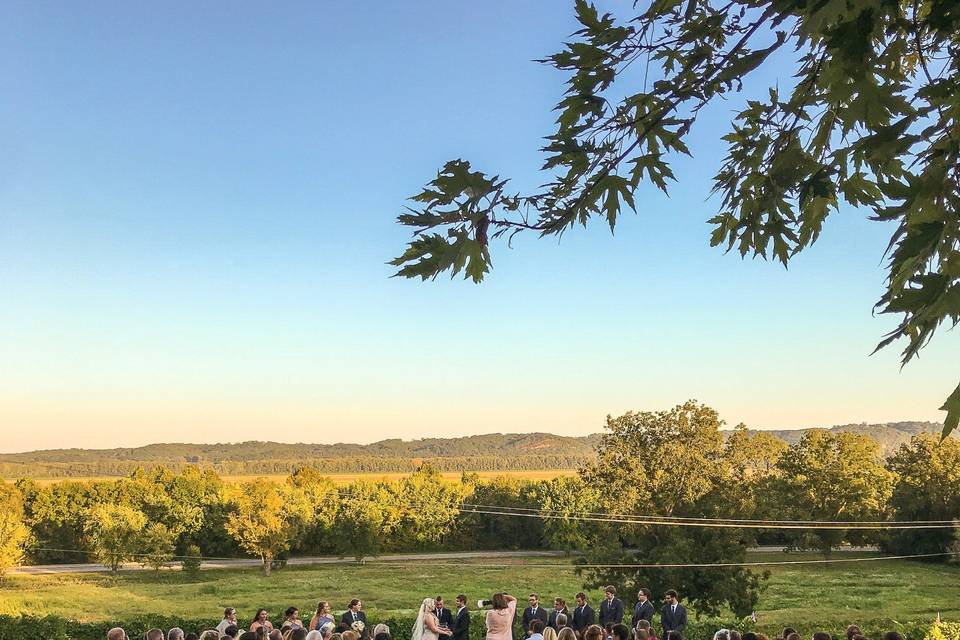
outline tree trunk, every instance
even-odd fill
[[[262,556],[263,564],[264,575],[269,577],[271,575],[272,563],[272,557],[266,556]]]

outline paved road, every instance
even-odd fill
[[[475,552],[425,553],[392,554],[367,559],[366,563],[376,563],[406,561],[453,561],[467,559],[483,559],[563,557],[565,553],[557,551],[477,551]],[[11,574],[31,575],[52,574],[106,572],[110,570],[101,564],[85,563],[61,564],[24,566],[10,570]],[[352,564],[354,560],[330,556],[293,557],[287,560],[287,566],[338,564]],[[261,561],[257,559],[223,559],[219,560],[204,560],[201,569],[217,569],[261,566]],[[753,553],[774,553],[785,551],[783,546],[764,546],[748,549]],[[866,552],[877,552],[877,547],[844,548],[843,551]],[[126,564],[120,569],[124,571],[134,571],[143,570],[140,564]],[[179,565],[173,565],[172,570],[179,570]]]

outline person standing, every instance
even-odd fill
[[[523,629],[525,638],[529,638],[531,634],[530,630],[530,626],[533,620],[540,620],[546,627],[549,615],[545,608],[539,606],[539,598],[537,594],[533,593],[529,595],[529,606],[524,609],[521,620],[521,624]]]
[[[226,635],[225,632],[227,627],[232,625],[237,627],[237,614],[235,608],[231,607],[226,607],[224,610],[223,618],[216,628],[217,631],[222,635]]]
[[[442,628],[439,624],[435,613],[436,609],[435,599],[431,598],[425,598],[422,602],[418,615],[413,627],[411,635],[411,640],[439,640],[440,637],[449,638],[451,633],[449,629]]]
[[[562,615],[569,619],[569,612],[567,609],[566,604],[564,599],[559,597],[554,599],[554,608],[549,615],[547,624],[555,630],[559,632],[559,626],[557,620],[558,616]]]
[[[634,608],[631,623],[635,630],[640,620],[652,621],[655,609],[650,599],[650,591],[646,588],[641,588],[638,593],[638,601]]]
[[[499,592],[494,594],[491,600],[492,609],[487,611],[485,619],[486,625],[486,640],[513,640],[513,625],[516,613],[516,597],[505,593]]]
[[[362,623],[362,630],[358,632],[362,640],[369,640],[369,628],[367,624],[367,620],[365,614],[362,610],[362,600],[354,598],[350,601],[348,609],[341,618],[341,627],[345,626],[348,629],[352,629],[356,631],[355,626],[361,626],[355,623]]]
[[[470,616],[467,607],[467,597],[463,594],[459,594],[456,598],[457,611],[453,619],[451,630],[451,640],[469,640],[469,636]]]
[[[605,600],[600,604],[599,621],[599,625],[604,628],[609,624],[621,624],[624,613],[624,606],[622,601],[616,597],[616,588],[611,585],[604,588],[605,596]]]
[[[315,612],[308,625],[310,630],[321,630],[323,626],[327,624],[336,625],[330,605],[327,601],[319,601]]]
[[[585,630],[595,622],[595,614],[592,608],[587,604],[585,594],[581,592],[575,595],[576,607],[573,613],[571,627],[579,639],[582,638]]]
[[[675,590],[668,590],[665,594],[665,604],[661,611],[661,622],[663,629],[663,638],[666,640],[670,631],[676,631],[683,637],[687,623],[687,613],[685,607],[679,603],[678,595]]]
[[[450,609],[444,607],[443,598],[439,594],[435,599],[435,612],[434,612],[440,626],[445,628],[450,629],[453,623],[452,613]]]

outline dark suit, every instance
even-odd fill
[[[588,605],[584,603],[583,607],[577,607],[573,610],[573,614],[570,626],[576,633],[580,634],[595,622],[595,614],[592,608]]]
[[[356,619],[364,623],[364,629],[360,637],[365,640],[369,639],[371,631],[370,627],[367,623],[365,612],[361,611],[357,613],[355,619],[353,612],[348,609],[341,618],[341,628],[344,624],[349,629]]]
[[[532,607],[525,608],[522,615],[521,622],[525,638],[530,636],[529,627],[533,620],[537,619],[541,620],[544,624],[545,627],[548,622],[548,611],[544,607],[538,606],[535,614]]]
[[[451,626],[452,633],[451,640],[469,640],[469,634],[470,618],[468,609],[464,606],[457,614]]]
[[[600,626],[605,628],[607,623],[618,624],[622,622],[624,614],[624,604],[620,599],[614,598],[612,602],[608,602],[605,598],[600,605],[599,622]]]
[[[631,624],[635,629],[640,619],[652,622],[655,611],[653,604],[648,599],[642,603],[638,601],[635,606],[633,612]]]
[[[687,623],[687,613],[685,607],[678,603],[674,612],[670,604],[664,605],[661,611],[661,622],[663,629],[663,639],[666,640],[667,631],[677,631],[683,634]]]
[[[568,627],[570,624],[570,613],[566,607],[562,610],[558,612],[555,608],[550,611],[547,625],[555,629],[555,630],[559,630],[557,624],[557,617],[561,614],[567,617],[567,621]]]
[[[445,607],[442,609],[438,608],[434,611],[438,620],[438,625],[442,627],[445,626],[448,628],[451,628],[453,624],[453,620],[452,613],[450,609]]]

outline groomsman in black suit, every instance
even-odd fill
[[[645,620],[652,623],[655,608],[650,600],[650,591],[645,588],[641,588],[638,594],[638,601],[634,608],[631,623],[634,629],[640,620]]]
[[[674,590],[668,590],[665,595],[665,604],[661,611],[661,623],[663,627],[663,638],[668,638],[668,632],[672,631],[676,631],[683,635],[687,624],[687,613],[685,607],[678,602],[678,593]]]
[[[549,613],[548,622],[548,626],[553,628],[559,632],[559,628],[557,621],[558,616],[563,615],[569,620],[569,612],[566,606],[564,598],[555,598],[554,603],[554,609]]]
[[[361,635],[362,640],[369,640],[371,630],[367,622],[365,614],[362,610],[362,601],[355,598],[350,601],[348,609],[341,618],[341,628],[351,628],[354,622],[361,621],[365,625]]]
[[[587,628],[595,622],[595,612],[586,602],[585,594],[581,592],[575,595],[576,605],[572,615],[571,627],[579,638]]]
[[[467,608],[467,597],[463,594],[459,594],[456,598],[457,610],[451,629],[452,633],[451,640],[469,640],[469,633],[470,619],[469,612]]]
[[[540,619],[546,627],[548,620],[548,611],[539,605],[539,598],[537,594],[529,594],[529,603],[531,605],[524,609],[521,620],[521,622],[525,638],[529,638],[531,634],[530,631],[530,623],[535,619]]]
[[[438,625],[441,627],[451,628],[453,623],[452,611],[448,608],[445,609],[442,596],[438,595],[435,599],[436,606],[435,613],[438,621]]]
[[[616,589],[613,585],[605,587],[605,600],[600,604],[599,621],[599,625],[605,628],[608,623],[617,624],[621,624],[624,613],[624,605],[622,601],[616,597]]]

